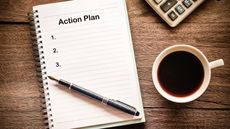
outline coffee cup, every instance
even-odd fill
[[[169,47],[162,51],[157,57],[154,62],[152,69],[152,77],[155,87],[160,94],[165,98],[173,102],[180,103],[185,103],[190,102],[200,97],[207,89],[210,82],[211,76],[211,69],[224,65],[223,58],[215,61],[209,62],[206,57],[201,51],[194,47],[189,45],[175,45],[170,47]]]

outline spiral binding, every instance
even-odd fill
[[[33,42],[34,54],[36,63],[38,80],[40,83],[40,90],[42,94],[41,96],[42,98],[42,104],[44,120],[44,123],[48,129],[54,127],[53,122],[51,106],[49,94],[49,90],[48,83],[47,78],[48,80],[46,69],[45,63],[46,65],[43,48],[43,44],[41,32],[38,10],[34,10],[28,14],[31,26],[31,33]]]

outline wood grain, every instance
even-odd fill
[[[230,0],[211,0],[207,1],[203,4],[182,23],[177,28],[169,28],[161,19],[143,0],[127,0],[128,9],[133,40],[137,64],[140,83],[146,118],[146,123],[121,127],[116,128],[121,129],[131,128],[136,129],[181,128],[205,128],[209,129],[224,128],[230,128],[230,61]],[[30,30],[27,18],[27,14],[34,5],[55,2],[57,0],[18,0],[1,0],[0,3],[0,128],[35,128],[39,129],[44,127],[42,115],[41,99],[37,80],[35,63],[33,58],[33,54]],[[203,52],[210,61],[223,58],[225,62],[225,66],[212,70],[212,78],[208,90],[196,101],[186,104],[176,104],[168,101],[161,97],[154,87],[151,77],[151,71],[152,65],[156,57],[161,51],[170,46],[177,44],[187,44],[195,46]]]

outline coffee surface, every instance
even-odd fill
[[[178,51],[170,54],[165,57],[160,64],[158,70],[158,79],[162,88],[169,94],[173,96],[180,97],[185,97],[190,95],[197,91],[200,87],[203,81],[204,75],[204,70],[201,62],[196,56],[191,53],[183,51]]]

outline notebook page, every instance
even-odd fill
[[[49,90],[49,98],[50,98],[54,128],[78,128],[110,123],[140,119],[143,117],[143,110],[136,69],[132,45],[130,38],[130,33],[128,28],[124,2],[123,0],[78,0],[38,6],[34,6],[34,10],[38,10],[43,47],[47,74],[67,80],[104,96],[122,101],[136,107],[139,112],[141,113],[139,117],[134,117],[123,112],[100,103],[87,97],[72,91],[55,83],[55,82],[48,80]]]

